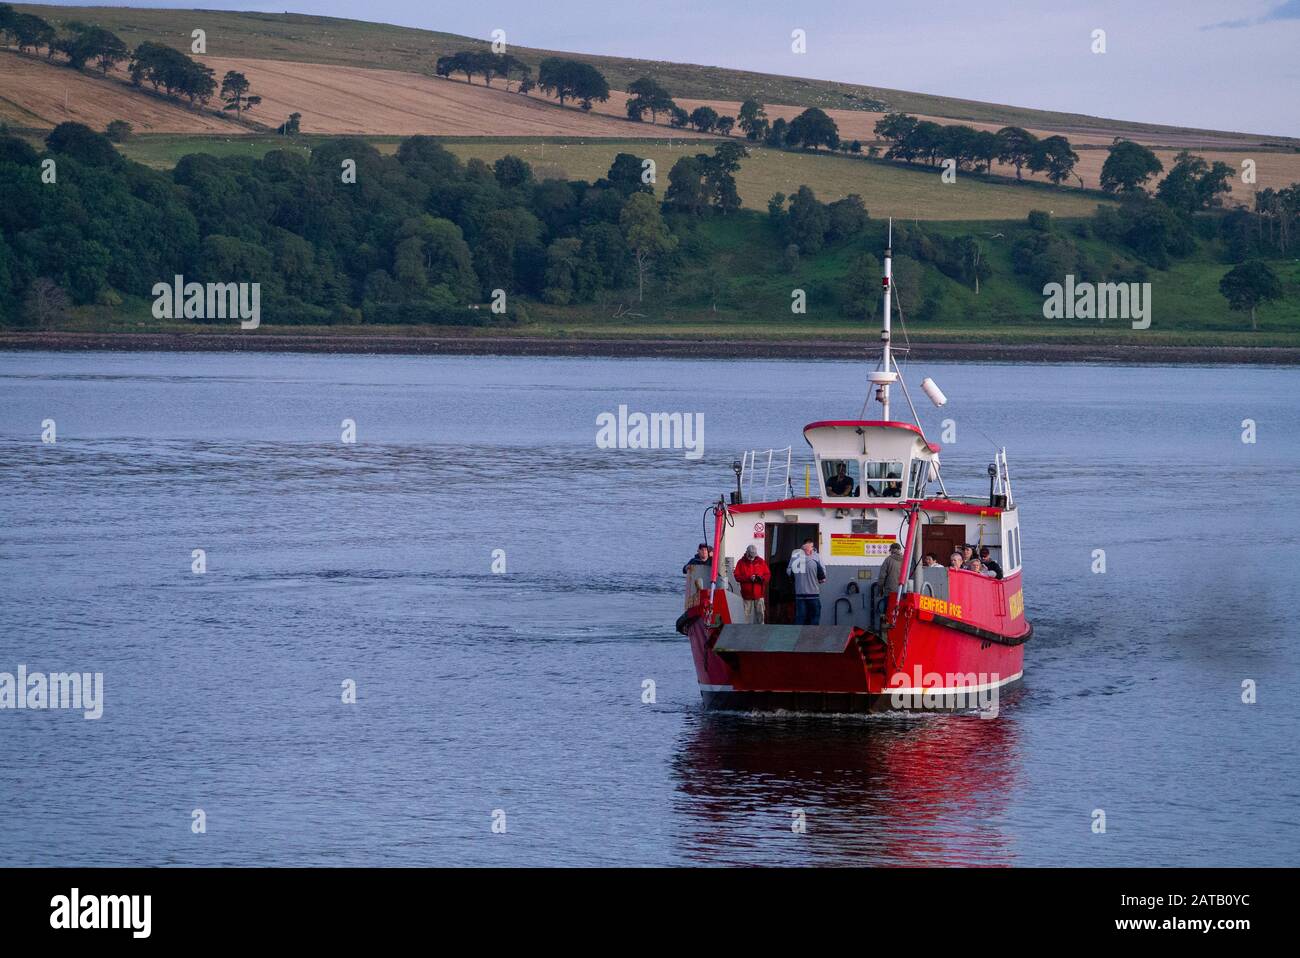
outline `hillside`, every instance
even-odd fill
[[[1155,145],[1237,148],[1268,146],[1294,150],[1300,141],[1279,137],[1192,129],[1122,121],[874,87],[724,69],[718,67],[603,56],[585,51],[554,51],[512,45],[511,52],[535,67],[544,56],[562,55],[592,63],[608,77],[612,89],[623,89],[638,76],[653,75],[679,98],[736,102],[753,95],[765,103],[828,109],[872,111],[893,110],[962,121],[1021,126],[1065,134],[1075,140],[1092,134],[1108,140],[1119,134]],[[112,7],[73,7],[15,4],[16,9],[35,13],[56,24],[77,20],[97,23],[119,34],[131,46],[145,39],[167,43],[188,51],[191,31],[199,26],[206,31],[209,56],[278,60],[429,73],[437,56],[485,44],[483,40],[399,26],[305,15]]]
[[[1299,282],[1292,238],[1300,228],[1294,190],[1249,213],[1255,190],[1300,181],[1300,151],[1293,145],[1262,148],[1247,135],[1145,127],[1131,135],[1158,148],[1167,170],[1180,146],[1237,169],[1243,157],[1259,164],[1253,188],[1225,172],[1212,195],[1162,192],[1161,200],[1124,202],[1091,189],[1016,181],[1007,165],[943,182],[936,167],[841,153],[749,146],[742,159],[718,137],[625,119],[623,92],[588,112],[516,90],[432,76],[432,57],[475,41],[376,25],[302,17],[143,10],[44,8],[63,23],[79,14],[119,31],[128,43],[163,40],[184,48],[196,23],[208,30],[207,70],[243,72],[261,101],[240,121],[129,85],[121,67],[104,76],[10,50],[0,51],[0,117],[20,128],[0,153],[0,279],[0,322],[37,329],[177,331],[153,322],[145,295],[159,276],[199,274],[265,284],[268,325],[317,329],[481,327],[554,335],[833,335],[857,328],[876,295],[886,216],[895,218],[896,296],[916,334],[1000,341],[1131,336],[1125,325],[1043,320],[1043,290],[1063,276],[1152,286],[1156,335],[1164,341],[1295,345]],[[1069,132],[1084,187],[1094,186],[1117,125],[1069,126],[1077,117],[1008,109],[978,126],[1025,121],[1039,136]],[[702,105],[736,115],[735,72],[621,60],[656,75],[686,110]],[[844,141],[872,145],[884,100],[854,96],[853,108],[827,107]],[[790,119],[803,110],[799,97],[835,86],[768,76],[773,95],[756,89],[771,117]],[[35,159],[45,150],[61,156],[58,191],[37,183]],[[128,119],[138,134],[116,145],[94,130]],[[482,304],[499,290],[510,290],[509,314],[485,311]],[[301,114],[301,132],[283,137],[270,132],[291,113]],[[405,44],[442,37],[433,51],[399,58]],[[790,312],[792,288],[807,292],[807,316]],[[643,182],[641,158],[655,160],[658,181]],[[1257,295],[1250,319],[1229,308]],[[339,178],[340,163],[355,162],[359,179]],[[45,140],[50,127],[76,119],[93,129],[71,125]],[[920,116],[951,124],[960,118],[924,110]],[[692,97],[706,75],[715,87]],[[150,168],[121,163],[118,152]]]
[[[166,133],[215,133],[238,134],[246,131],[240,126],[216,116],[189,110],[178,102],[136,91],[123,84],[106,80],[86,72],[79,72],[29,56],[0,49],[0,120],[21,127],[51,128],[61,122],[76,121],[100,130],[112,119],[128,119],[138,131]]]
[[[626,121],[627,93],[612,90],[609,102],[596,104],[590,113],[559,105],[535,92],[527,96],[505,91],[499,82],[493,87],[397,71],[274,60],[206,56],[202,59],[220,75],[231,69],[244,73],[264,100],[254,115],[275,124],[291,112],[301,112],[303,132],[327,134],[473,136],[494,137],[678,138],[713,139],[708,135],[673,129],[663,119],[659,125]],[[1300,180],[1300,152],[1251,152],[1257,164],[1257,187],[1283,187]],[[1081,158],[1074,169],[1086,187],[1096,189],[1112,136],[1082,133],[1070,140]],[[877,143],[874,126],[883,112],[828,109],[844,140]],[[706,105],[725,115],[736,116],[741,103],[718,98],[698,99],[679,97],[676,102],[687,111]],[[1171,168],[1176,152],[1191,142],[1169,134],[1165,148],[1154,151],[1166,168]],[[770,119],[793,119],[803,107],[769,103],[765,109]],[[1237,168],[1242,155],[1227,150],[1200,150],[1209,163],[1219,159]],[[1033,127],[1030,132],[1046,138],[1057,130]],[[1009,165],[995,164],[995,171],[1008,176],[1015,174]],[[1045,175],[1024,171],[1025,178],[1046,182]],[[920,116],[946,125],[957,121],[942,117]],[[976,123],[975,128],[997,130],[997,123]]]
[[[402,71],[288,61],[206,55],[201,59],[220,76],[230,69],[244,73],[263,102],[248,117],[253,122],[275,126],[292,112],[301,114],[301,130],[307,134],[389,136],[420,134],[449,137],[532,138],[578,138],[611,142],[642,139],[699,142],[716,137],[625,119],[626,94],[617,92],[589,113],[559,105],[535,93],[526,96],[503,89]],[[121,68],[104,77],[92,72],[75,72],[33,56],[0,49],[0,119],[28,128],[48,128],[69,119],[100,129],[113,119],[130,119],[137,132],[245,135],[249,129],[212,112],[195,110],[128,84]],[[811,168],[795,154],[765,167],[800,167],[810,171],[797,183],[774,181],[767,193],[746,196],[751,206],[761,207],[775,189],[789,190],[804,182],[833,198],[853,192],[865,193],[880,176],[847,164],[861,163],[858,158],[816,157]],[[1300,152],[1250,151],[1258,166],[1255,188],[1284,187],[1300,180]],[[1072,140],[1080,158],[1075,171],[1085,187],[1096,188],[1110,139],[1094,133]],[[843,139],[875,144],[874,125],[884,114],[870,111],[830,110]],[[955,218],[1019,217],[1036,198],[1002,207],[986,204],[963,208]],[[703,105],[734,117],[741,104],[723,99],[678,99],[687,111]],[[1238,167],[1242,153],[1202,150],[1200,155]],[[791,119],[801,111],[799,106],[768,104],[768,117]],[[1060,200],[1063,212],[1087,212],[1092,200]],[[1250,205],[1251,187],[1238,182],[1232,198]],[[1155,150],[1166,169],[1173,165],[1175,149]],[[954,198],[945,195],[920,204],[928,211]],[[932,217],[904,198],[898,198],[911,214]],[[587,176],[589,168],[562,168],[566,175]],[[994,171],[1008,177],[1014,174],[1010,166],[996,163]],[[1025,171],[1025,178],[1046,183],[1045,176]],[[600,151],[606,169],[613,151]],[[977,128],[996,129],[997,124],[976,124]],[[1051,135],[1049,130],[1034,128],[1037,135]],[[201,140],[192,149],[206,149]]]

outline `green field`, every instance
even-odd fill
[[[169,170],[186,154],[203,153],[219,157],[240,156],[258,158],[273,150],[286,150],[310,155],[313,146],[327,138],[309,136],[287,137],[270,134],[219,136],[205,136],[178,134],[151,134],[134,137],[118,147],[125,156],[134,161],[156,169]],[[395,149],[401,137],[367,137],[381,149]]]
[[[956,184],[942,184],[937,170],[927,170],[856,157],[793,152],[752,146],[735,179],[745,208],[766,210],[768,200],[775,192],[792,193],[802,185],[810,186],[821,200],[830,201],[855,193],[862,196],[872,216],[920,220],[979,220],[1022,219],[1031,209],[1044,209],[1063,217],[1087,215],[1111,200],[1098,194],[1037,184],[990,181],[971,174],[959,174]],[[656,161],[658,192],[662,196],[672,164],[681,156],[710,150],[711,144],[691,140],[615,141],[485,138],[442,138],[445,146],[463,160],[477,158],[490,162],[511,153],[533,164],[539,178],[556,177],[594,181],[605,175],[617,153],[627,152]],[[273,149],[308,150],[321,138],[264,136],[213,137],[153,135],[134,138],[121,148],[128,157],[156,168],[170,168],[186,153],[203,152],[221,156],[260,156]],[[383,152],[395,151],[400,137],[367,137]]]
[[[105,26],[133,46],[143,40],[169,43],[188,52],[191,31],[200,27],[207,32],[207,51],[214,56],[235,56],[430,72],[436,57],[485,42],[451,34],[378,23],[294,14],[14,4],[17,10],[32,12],[56,24],[76,20]],[[604,56],[588,51],[552,51],[515,46],[510,50],[535,68],[542,58],[559,53],[592,63],[606,75],[613,89],[623,89],[640,75],[653,75],[675,96],[702,99],[742,100],[753,95],[765,103],[840,109],[891,109],[971,121],[1132,135],[1182,135],[1204,131],[1040,110],[876,87],[726,69],[718,67]],[[1281,137],[1253,136],[1252,141],[1294,146]]]
[[[852,321],[830,317],[795,319],[779,315],[757,318],[750,312],[680,309],[672,311],[672,319],[613,319],[607,305],[587,305],[561,308],[531,305],[533,319],[529,324],[507,329],[406,325],[307,325],[277,326],[269,316],[258,331],[243,334],[348,337],[489,337],[510,336],[568,339],[671,339],[757,343],[804,341],[860,344],[865,348],[879,345],[879,319]],[[1242,328],[1217,331],[1160,328],[1138,331],[1116,323],[1103,328],[1067,324],[1051,326],[1041,319],[1019,325],[976,325],[972,323],[911,325],[906,338],[896,331],[896,345],[942,343],[1163,346],[1228,347],[1300,347],[1300,332],[1294,331],[1298,318],[1291,316],[1289,330],[1276,321],[1271,328],[1254,334]],[[90,307],[79,308],[71,319],[58,325],[57,331],[88,332],[230,334],[230,326],[153,319],[144,300],[110,314]],[[1280,317],[1282,310],[1275,306],[1272,311]]]

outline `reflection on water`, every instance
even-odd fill
[[[1015,864],[1014,846],[999,824],[1019,777],[1016,723],[961,715],[897,718],[886,716],[760,716],[703,713],[693,718],[673,766],[682,823],[677,841],[685,858],[700,863],[753,863],[800,865],[912,865]],[[802,811],[811,842],[791,828],[795,811]],[[1009,707],[1018,692],[1005,697]]]
[[[15,864],[1142,864],[1292,864],[1300,850],[1297,720],[1300,650],[1294,640],[1294,583],[1300,579],[1300,391],[1289,369],[927,366],[950,398],[959,440],[943,450],[948,487],[960,495],[985,491],[990,436],[1007,447],[1022,515],[1026,610],[1035,624],[1023,689],[1004,696],[998,719],[709,715],[701,711],[689,649],[672,627],[682,605],[679,571],[701,537],[704,506],[730,488],[736,451],[797,443],[804,422],[858,414],[863,371],[854,364],[336,356],[0,353],[0,669],[103,671],[106,711],[98,723],[54,712],[0,711],[0,862]],[[595,448],[596,417],[618,408],[705,413],[705,457]],[[199,839],[188,830],[195,806],[208,812],[209,832]],[[1239,422],[1257,419],[1260,442],[1241,444]],[[44,419],[57,420],[58,444],[38,441]],[[357,682],[357,705],[341,704],[340,683]],[[1091,833],[1092,810],[1106,810],[1107,834]],[[206,550],[207,573],[191,573],[192,550]],[[1260,687],[1255,706],[1240,701],[1245,679]],[[507,835],[491,833],[496,808],[508,813]],[[357,443],[340,442],[343,419],[356,422]],[[1095,549],[1106,551],[1107,574],[1091,572]],[[795,810],[806,814],[806,834],[790,830]]]

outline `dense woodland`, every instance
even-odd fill
[[[663,201],[655,199],[641,158],[622,152],[598,182],[536,180],[528,163],[513,157],[463,163],[429,137],[408,137],[390,157],[358,138],[326,141],[308,157],[276,150],[259,159],[188,155],[168,174],[124,160],[106,136],[78,124],[62,124],[49,135],[42,153],[20,138],[0,134],[0,315],[7,324],[39,324],[54,303],[119,305],[124,297],[148,298],[153,285],[179,274],[197,282],[260,282],[264,314],[270,323],[420,323],[473,324],[520,321],[530,300],[557,305],[669,295],[680,272],[713,256],[700,226],[721,216],[745,219],[771,236],[773,266],[836,249],[877,253],[884,237],[859,196],[824,204],[806,187],[771,199],[767,216],[740,209],[733,175],[746,150],[735,140],[678,161],[669,173]],[[1189,155],[1162,180],[1155,198],[1136,190],[1117,206],[1103,207],[1089,220],[1058,224],[1038,213],[1012,235],[1016,280],[1035,290],[1072,272],[1079,280],[1137,281],[1210,244],[1227,265],[1293,253],[1300,219],[1300,186],[1259,192],[1256,211],[1213,208],[1214,171]],[[899,226],[894,242],[901,259],[930,265],[952,282],[971,287],[990,278],[978,236],[946,236],[922,226]],[[865,265],[845,278],[833,297],[847,315],[874,308],[876,272]],[[1234,308],[1247,309],[1283,295],[1276,276],[1259,263],[1242,275],[1251,281]],[[480,307],[504,289],[510,309],[502,315]],[[1106,256],[1084,251],[1084,238],[1105,240]]]

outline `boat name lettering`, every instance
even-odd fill
[[[962,619],[962,610],[961,606],[951,602],[931,596],[921,595],[919,599],[919,607],[921,611],[926,611],[958,619]]]
[[[1008,601],[1010,616],[1013,618],[1019,618],[1023,613],[1023,590],[1018,590],[1010,596]]]

